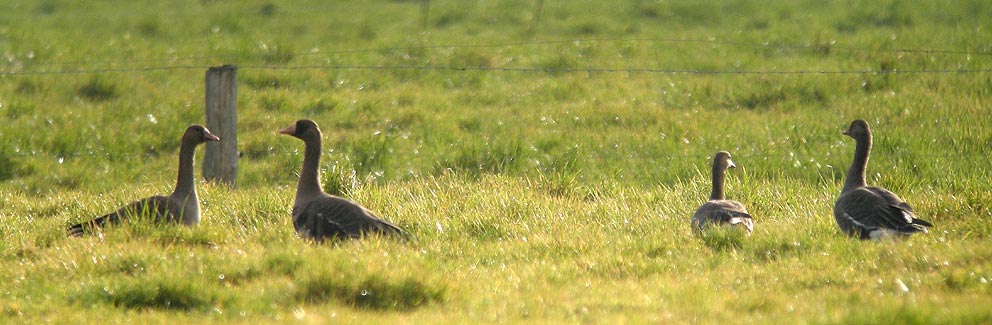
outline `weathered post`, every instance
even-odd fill
[[[205,93],[206,111],[206,127],[222,139],[218,142],[210,142],[206,143],[203,166],[203,175],[206,180],[215,182],[219,180],[232,188],[236,186],[237,164],[239,154],[237,146],[237,116],[236,112],[237,92],[237,67],[233,65],[226,65],[219,67],[210,67],[206,74],[206,89]]]

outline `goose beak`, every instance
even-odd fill
[[[848,129],[841,132],[843,133],[841,134],[845,135],[850,136],[850,130]]]
[[[211,133],[208,132],[204,134],[204,137],[206,141],[220,141],[220,138],[215,135]]]
[[[295,125],[293,125],[279,130],[279,133],[287,135],[294,135],[295,133]]]
[[[728,159],[728,168],[735,168],[737,167],[735,163],[732,160]]]

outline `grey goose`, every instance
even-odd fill
[[[928,227],[932,227],[931,223],[917,218],[912,208],[895,194],[883,188],[867,186],[866,181],[866,170],[872,143],[872,135],[868,124],[862,120],[856,120],[842,133],[856,140],[855,154],[840,195],[834,206],[834,216],[840,230],[849,236],[864,240],[903,237],[919,232],[926,233]]]
[[[724,187],[726,172],[729,168],[736,168],[729,152],[721,151],[714,156],[712,170],[712,190],[708,201],[701,205],[694,214],[691,220],[692,229],[699,233],[710,226],[721,225],[744,230],[749,235],[753,230],[753,224],[752,217],[740,202],[725,199]]]
[[[189,226],[196,225],[200,219],[199,201],[196,193],[194,175],[194,153],[197,146],[209,141],[217,141],[221,140],[202,125],[191,125],[185,131],[180,142],[178,175],[174,191],[168,196],[159,195],[146,198],[133,202],[113,212],[83,223],[76,224],[68,227],[67,232],[70,236],[79,236],[109,224],[117,224],[125,220],[141,216],[146,216],[152,218],[157,222],[165,222],[178,223]]]
[[[302,119],[289,126],[280,130],[281,134],[293,136],[303,141],[305,146],[303,164],[298,183],[292,213],[292,219],[295,230],[303,238],[319,242],[331,239],[359,239],[369,235],[380,235],[386,237],[406,238],[406,233],[396,226],[375,216],[371,211],[347,199],[325,193],[321,186],[318,170],[322,147],[322,134],[315,122],[307,119]]]

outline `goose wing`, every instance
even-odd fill
[[[371,233],[390,236],[405,236],[405,232],[394,225],[377,217],[373,213],[353,202],[336,196],[327,195],[309,201],[295,207],[293,213],[294,227],[301,236],[320,241],[325,239],[342,238],[360,238]]]
[[[914,232],[921,231],[926,232],[926,227],[932,227],[932,224],[916,217],[916,213],[908,203],[904,201],[892,192],[880,187],[868,187],[869,190],[883,198],[890,209],[900,210],[902,218],[898,219],[897,230],[907,232]]]
[[[724,224],[732,226],[742,226],[749,233],[753,231],[753,222],[752,217],[740,202],[729,200],[712,200],[705,203],[697,209],[692,219],[692,223],[695,229],[701,230],[710,224]]]
[[[73,236],[81,236],[97,228],[101,228],[107,225],[119,224],[126,220],[146,216],[155,220],[167,220],[173,218],[170,211],[167,197],[163,196],[151,196],[131,203],[113,212],[91,220],[86,222],[73,225],[67,228],[68,235]]]
[[[848,232],[857,231],[864,237],[877,230],[890,231],[906,234],[918,232],[925,232],[929,223],[915,218],[915,213],[908,203],[903,201],[893,193],[882,188],[874,187],[865,187],[852,190],[841,195],[837,203],[837,210],[836,217],[842,221],[846,221],[848,225]]]

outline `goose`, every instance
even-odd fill
[[[303,164],[298,183],[292,213],[293,224],[296,231],[302,238],[321,242],[327,239],[359,239],[365,236],[374,234],[389,237],[406,238],[406,233],[396,226],[375,216],[371,211],[347,199],[325,193],[321,187],[318,168],[321,154],[322,134],[314,120],[302,119],[289,126],[278,131],[279,133],[296,137],[304,142],[305,148]]]
[[[727,168],[737,168],[731,159],[731,154],[725,151],[719,151],[714,157],[712,169],[712,191],[708,201],[701,205],[694,214],[691,220],[692,229],[699,232],[712,225],[725,225],[734,228],[742,229],[749,235],[753,230],[753,224],[752,217],[741,203],[737,201],[725,199],[724,190],[724,184]]]
[[[146,198],[133,202],[111,213],[86,222],[73,225],[67,228],[67,233],[71,236],[79,236],[108,224],[117,224],[132,217],[143,216],[152,217],[157,222],[179,223],[188,226],[196,225],[200,219],[199,203],[194,184],[194,169],[193,165],[195,148],[200,144],[210,141],[219,141],[220,139],[206,128],[200,125],[192,125],[187,128],[182,137],[179,154],[179,165],[177,181],[174,191],[168,196],[159,195]]]
[[[854,158],[846,176],[844,186],[834,206],[834,216],[840,230],[849,236],[865,240],[879,240],[885,238],[894,238],[905,237],[918,232],[926,233],[928,227],[932,227],[931,223],[917,218],[912,208],[895,194],[883,188],[867,186],[865,174],[872,143],[871,131],[867,123],[862,120],[854,120],[843,134],[855,139],[856,143]]]

